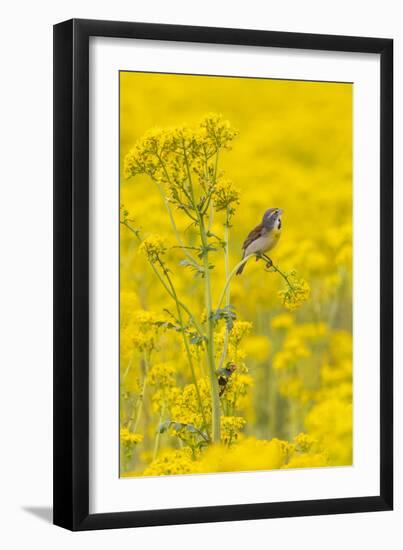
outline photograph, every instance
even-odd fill
[[[353,465],[353,143],[353,83],[141,72],[121,70],[119,74],[120,213],[119,223],[120,279],[120,478],[349,466]]]
[[[394,173],[402,175],[403,113],[393,98],[403,96],[402,66],[403,28],[397,2],[340,1],[334,10],[315,0],[276,2],[163,2],[20,1],[4,4],[2,73],[8,77],[1,89],[3,136],[1,223],[2,229],[1,312],[4,317],[1,348],[2,388],[1,516],[0,547],[11,550],[39,547],[44,550],[79,550],[119,548],[182,550],[274,548],[289,550],[395,549],[403,528],[402,479],[394,465],[403,463],[403,369],[394,367],[403,359],[403,295],[398,282],[403,280],[403,215],[403,185],[394,185]]]

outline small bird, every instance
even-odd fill
[[[283,210],[276,208],[270,208],[265,213],[261,223],[254,228],[248,235],[243,244],[243,253],[242,260],[253,253],[263,255],[275,247],[281,235],[282,223],[281,217],[283,213]],[[237,269],[237,275],[241,274],[246,264],[246,262]]]

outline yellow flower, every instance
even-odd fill
[[[331,335],[330,350],[331,356],[334,362],[337,363],[345,359],[350,361],[352,357],[352,334],[344,330],[334,330]]]
[[[301,468],[309,468],[324,467],[329,465],[328,459],[326,455],[322,453],[318,453],[314,454],[305,454],[297,455],[293,456],[290,460],[284,467],[288,469]]]
[[[228,149],[230,148],[230,144],[238,133],[237,130],[233,129],[228,121],[223,119],[221,114],[212,113],[208,115],[201,121],[200,126],[205,132],[206,137],[219,148],[222,147]]]
[[[145,310],[140,310],[130,311],[126,310],[126,315],[121,314],[121,351],[130,357],[134,348],[142,352],[146,351],[151,352],[156,346],[156,342],[158,334],[157,328],[155,324],[158,318],[154,312]]]
[[[166,412],[170,410],[177,400],[180,394],[180,389],[176,387],[168,387],[155,390],[152,396],[152,403],[153,411],[157,413],[161,413],[162,411]]]
[[[296,449],[302,452],[307,452],[309,451],[318,444],[317,440],[311,437],[311,436],[303,432],[299,434],[294,438],[293,443],[295,445]]]
[[[141,243],[140,247],[140,251],[144,253],[147,257],[151,263],[155,263],[166,253],[167,249],[166,243],[164,239],[158,235],[155,234],[148,237]]]
[[[244,427],[246,423],[245,419],[241,417],[231,416],[221,416],[221,438],[222,442],[228,445],[237,439],[241,431]]]
[[[294,319],[292,315],[287,313],[283,313],[276,316],[272,317],[271,321],[271,325],[272,329],[287,329],[291,327],[294,323]]]
[[[275,354],[273,360],[272,365],[274,369],[279,370],[286,368],[292,365],[294,365],[295,361],[295,357],[291,351],[287,350],[285,351],[280,351]]]
[[[323,338],[327,334],[328,330],[328,325],[324,322],[318,322],[316,323],[302,323],[295,326],[294,330],[295,334],[299,335],[299,336],[309,340],[313,342],[318,341]]]
[[[155,347],[155,333],[150,331],[146,332],[140,330],[133,327],[131,334],[131,340],[133,347],[141,351],[146,351],[151,352]]]
[[[352,261],[352,248],[351,243],[348,243],[343,246],[337,255],[335,261],[337,265],[350,265]]]
[[[243,338],[248,334],[249,334],[252,328],[252,322],[236,320],[233,325],[233,327],[230,333],[230,340],[235,346],[239,345]]]
[[[305,358],[311,356],[311,351],[306,345],[304,341],[301,337],[291,334],[285,339],[284,345],[284,349],[292,354],[295,359]]]
[[[172,362],[155,363],[150,369],[148,373],[148,381],[151,386],[157,386],[165,388],[175,385],[175,380],[174,376],[175,372],[175,369]]]
[[[194,384],[188,384],[177,397],[172,407],[171,414],[174,421],[186,424],[190,424],[201,430],[203,426],[203,422],[196,390]],[[211,418],[211,399],[209,382],[205,379],[198,379],[198,385],[202,402],[207,422],[210,422]]]
[[[169,184],[172,201],[180,203],[183,199],[183,187],[188,176],[187,167],[197,172],[200,164],[200,158],[210,158],[221,148],[228,149],[237,132],[233,129],[228,121],[223,120],[222,115],[210,114],[200,122],[199,127],[193,128],[185,126],[164,129],[156,128],[149,130],[135,145],[124,158],[124,177],[129,178],[141,174],[146,174],[159,184]],[[186,155],[187,166],[184,161]]]
[[[277,440],[267,441],[258,440],[254,438],[245,438],[230,447],[223,445],[214,445],[208,448],[202,457],[199,465],[200,471],[206,472],[246,471],[279,469],[283,465],[285,458],[285,454],[284,447],[281,442]]]
[[[131,432],[126,428],[121,428],[120,431],[120,438],[122,443],[138,444],[139,443],[143,440],[143,435],[136,433]]]
[[[155,388],[152,397],[152,404],[154,412],[160,413],[169,410],[178,398],[180,394],[180,390],[176,387],[175,372],[176,372],[172,362],[165,362],[161,363],[157,363],[151,366],[148,372],[147,377],[148,382],[151,387]]]
[[[184,448],[186,449],[165,451],[145,469],[142,475],[147,476],[176,475],[194,473],[197,469],[197,464],[192,459],[191,448]]]
[[[279,291],[278,294],[283,304],[288,310],[293,311],[299,308],[303,303],[307,301],[310,295],[310,288],[307,282],[302,279],[297,277],[295,273],[291,273],[288,277],[289,283],[290,281],[290,286],[288,286],[283,290]]]
[[[157,315],[152,311],[146,310],[135,310],[133,313],[133,318],[134,322],[138,324],[143,326],[144,328],[149,327],[154,324],[157,319]]]
[[[212,197],[215,208],[218,211],[229,209],[232,216],[233,212],[234,213],[236,205],[240,204],[239,203],[239,192],[233,185],[231,181],[227,179],[221,178],[217,183],[214,189]]]
[[[248,358],[251,358],[259,362],[266,361],[270,352],[270,342],[267,337],[259,335],[249,335],[244,339],[242,346],[243,350]]]
[[[333,465],[344,465],[351,464],[352,460],[352,448],[351,444],[352,432],[352,405],[351,401],[343,401],[337,398],[333,398],[323,401],[314,406],[305,418],[305,424],[307,431],[320,441],[321,441],[329,456],[330,463]]]

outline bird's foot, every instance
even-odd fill
[[[267,261],[266,266],[267,269],[271,268],[273,264],[272,260],[268,256],[264,255],[264,259]]]

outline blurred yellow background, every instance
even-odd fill
[[[231,150],[220,156],[220,167],[240,191],[240,203],[232,222],[229,246],[231,269],[240,260],[242,243],[249,231],[259,223],[266,209],[276,206],[283,209],[283,231],[279,244],[269,256],[285,271],[295,269],[309,284],[311,292],[308,302],[295,312],[287,312],[276,297],[282,281],[274,275],[263,272],[261,262],[249,261],[242,276],[234,278],[231,288],[231,299],[239,318],[252,324],[243,341],[243,357],[251,380],[238,412],[246,421],[242,435],[252,447],[230,465],[218,465],[218,469],[255,469],[352,464],[352,84],[122,72],[120,76],[120,120],[121,202],[145,235],[158,233],[174,245],[174,238],[160,195],[150,179],[143,175],[127,180],[123,174],[124,158],[138,139],[151,128],[195,124],[208,113],[219,113],[239,131]],[[122,436],[121,471],[123,475],[192,472],[192,468],[180,454],[181,448],[169,434],[161,434],[158,444],[162,450],[155,456],[155,432],[161,420],[165,420],[154,394],[163,390],[154,379],[145,380],[143,352],[136,337],[140,312],[160,312],[171,303],[143,256],[139,254],[137,241],[125,227],[121,227],[121,416]],[[152,364],[171,363],[176,387],[181,390],[192,381],[186,370],[180,339],[176,334],[156,335]],[[188,269],[177,268],[181,252],[173,250],[170,259],[174,279],[180,293],[198,314],[202,315],[203,288]],[[251,441],[280,439],[293,446],[292,459],[260,463],[257,467],[251,457],[257,452]],[[216,302],[225,279],[223,259],[217,254],[213,276],[213,297]],[[177,468],[166,469],[157,462],[165,451],[172,451],[171,465],[176,459]],[[180,212],[175,215],[179,229],[186,236],[190,222]],[[211,231],[222,234],[223,220],[217,215]],[[138,413],[140,395],[142,411],[133,436],[133,416]]]

